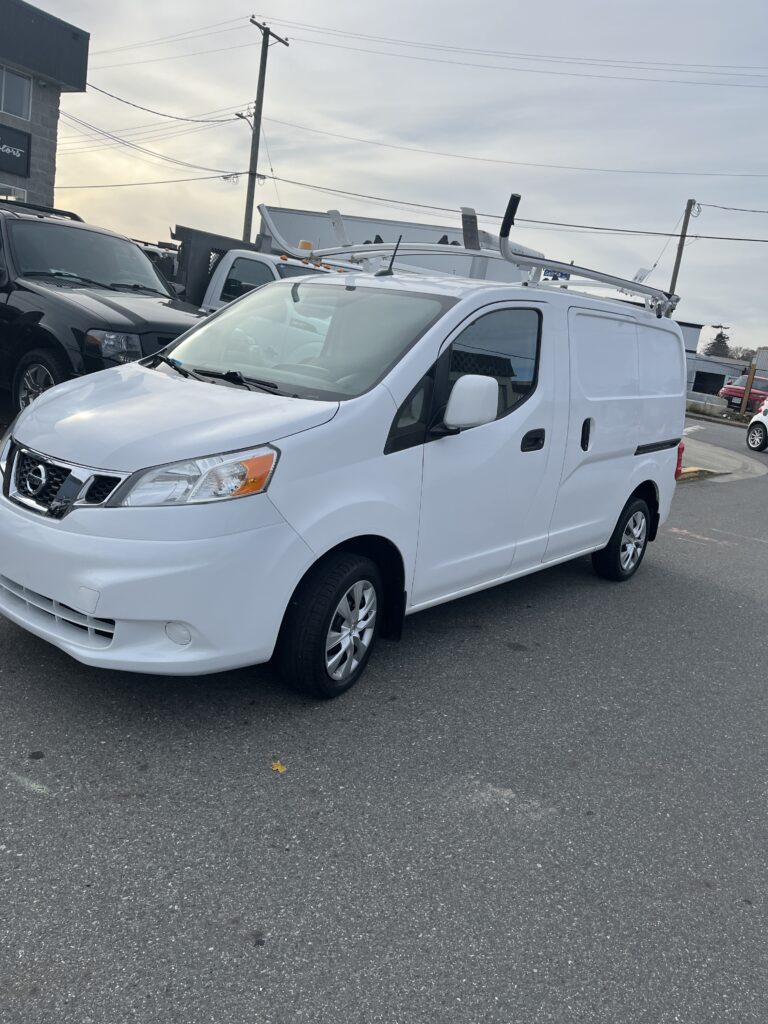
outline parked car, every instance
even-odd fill
[[[67,379],[143,357],[163,348],[203,316],[197,308],[180,301],[135,242],[109,231],[86,224],[75,214],[8,200],[0,203],[0,386],[10,388],[13,407],[20,410],[47,389]]]
[[[55,388],[26,408],[0,444],[0,613],[90,666],[189,676],[275,660],[285,679],[319,697],[338,696],[360,678],[378,636],[398,638],[404,616],[588,553],[598,574],[615,582],[631,579],[670,508],[680,461],[686,382],[684,347],[678,325],[654,312],[556,287],[515,285],[447,278],[332,274],[267,284],[213,314],[160,354]],[[297,315],[317,328],[310,333],[294,324]]]
[[[764,451],[768,446],[768,400],[767,398],[750,422],[747,429],[746,442],[749,449],[753,451]]]
[[[740,409],[748,381],[748,375],[744,374],[737,378],[731,383],[724,386],[718,393],[719,397],[726,399],[730,407]],[[755,375],[747,405],[747,411],[751,412],[759,408],[768,397],[768,377]]]

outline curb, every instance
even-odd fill
[[[728,471],[719,471],[711,470],[701,467],[687,467],[683,469],[677,483],[716,476],[729,475]]]
[[[749,424],[725,418],[715,417],[693,412],[686,412],[686,418],[700,420],[706,422],[746,429]]]

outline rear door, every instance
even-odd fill
[[[587,308],[570,308],[568,317],[570,364],[570,404],[565,456],[559,490],[552,519],[545,561],[554,560],[604,545],[613,530],[617,516],[627,498],[639,433],[639,413],[637,324],[634,319]]]

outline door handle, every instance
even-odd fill
[[[540,450],[544,447],[545,441],[545,429],[535,429],[527,432],[523,437],[521,443],[521,452],[531,452]]]
[[[581,447],[584,452],[588,451],[590,442],[592,422],[591,418],[586,418],[583,423],[581,433]]]

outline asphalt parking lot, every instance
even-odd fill
[[[623,586],[600,581],[584,559],[410,618],[401,644],[382,644],[362,685],[336,702],[313,704],[284,691],[268,667],[200,679],[174,680],[91,670],[0,619],[0,885],[0,1019],[5,1024],[295,1024],[465,1022],[603,1024],[762,1024],[768,1017],[766,608],[768,604],[768,477],[693,481],[679,487],[672,517],[634,580]]]

